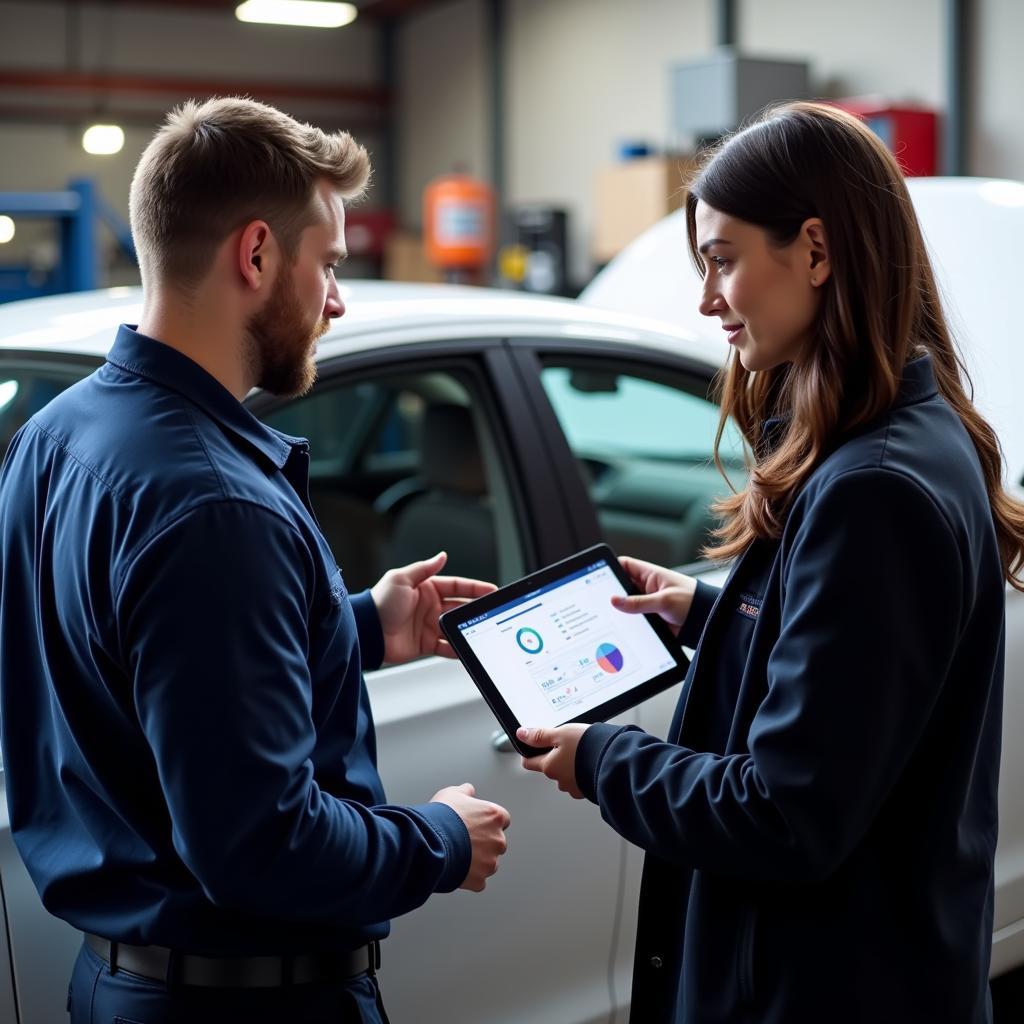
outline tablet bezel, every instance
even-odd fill
[[[547,751],[523,743],[515,736],[520,723],[459,629],[460,624],[505,604],[525,598],[530,592],[597,561],[606,562],[629,595],[638,592],[609,545],[599,543],[526,576],[481,598],[469,602],[440,616],[441,629],[514,747],[523,756],[534,756]],[[689,669],[689,660],[666,622],[657,614],[645,614],[645,618],[676,663],[660,674],[561,724],[599,722],[615,716],[682,680]]]

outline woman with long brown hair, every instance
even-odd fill
[[[999,443],[965,391],[966,373],[951,340],[920,230],[897,162],[860,120],[825,104],[793,103],[776,108],[708,153],[690,189],[686,210],[691,253],[704,279],[701,311],[720,320],[734,350],[721,382],[722,423],[734,419],[753,452],[748,486],[718,504],[722,522],[709,556],[735,561],[722,589],[635,559],[622,558],[642,594],[615,602],[624,612],[659,612],[696,653],[666,742],[633,727],[575,725],[522,732],[524,741],[551,751],[525,762],[575,796],[594,800],[611,827],[646,851],[630,1018],[637,1024],[680,1022],[982,1024],[992,1019],[987,978],[991,947],[1002,691],[1004,584],[1024,590],[1024,508],[1005,494]]]

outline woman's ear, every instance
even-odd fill
[[[831,273],[831,269],[825,227],[820,218],[808,218],[801,227],[800,235],[807,253],[807,264],[809,276],[809,283],[814,287],[819,287],[827,281]]]

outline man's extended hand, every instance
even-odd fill
[[[534,747],[551,749],[546,753],[522,759],[523,768],[543,773],[558,784],[558,788],[576,799],[583,799],[583,794],[577,783],[575,768],[576,751],[583,734],[589,726],[585,724],[571,724],[551,729],[521,728],[516,732],[519,740]]]
[[[384,638],[384,663],[400,664],[431,653],[454,658],[454,653],[447,641],[442,638],[438,623],[439,616],[445,611],[496,590],[495,584],[466,578],[436,576],[447,560],[446,552],[441,552],[432,558],[388,571],[371,590],[380,620]]]
[[[458,814],[465,824],[470,837],[472,852],[470,869],[460,888],[480,892],[485,888],[486,880],[496,872],[498,859],[507,849],[505,831],[510,825],[510,816],[507,810],[499,805],[475,798],[475,788],[467,782],[459,786],[448,787],[438,792],[430,801],[447,804]]]

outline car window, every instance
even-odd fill
[[[374,415],[374,404],[377,398],[377,389],[371,384],[357,384],[348,389],[344,401],[339,401],[329,392],[316,392],[303,401],[286,406],[274,413],[273,427],[293,436],[315,437],[317,442],[311,453],[311,472],[313,476],[329,474],[331,467],[351,457],[361,431],[359,425]]]
[[[489,419],[480,411],[491,406],[476,395],[476,384],[467,372],[430,370],[421,372],[381,373],[336,385],[327,380],[311,394],[262,416],[270,426],[310,440],[310,495],[315,514],[352,592],[373,584],[387,569],[448,551],[446,572],[505,583],[523,574],[523,545],[498,441]]]
[[[41,366],[37,367],[22,365],[0,365],[0,456],[4,455],[17,430],[30,418],[66,388],[89,372],[84,366],[81,370]]]
[[[616,551],[672,567],[697,562],[716,520],[710,506],[731,491],[712,459],[720,412],[699,381],[645,376],[619,363],[591,358],[548,360],[541,373],[542,383],[577,460],[595,508],[604,538]],[[730,420],[723,435],[719,453],[733,487],[742,488],[746,475],[742,437]]]

